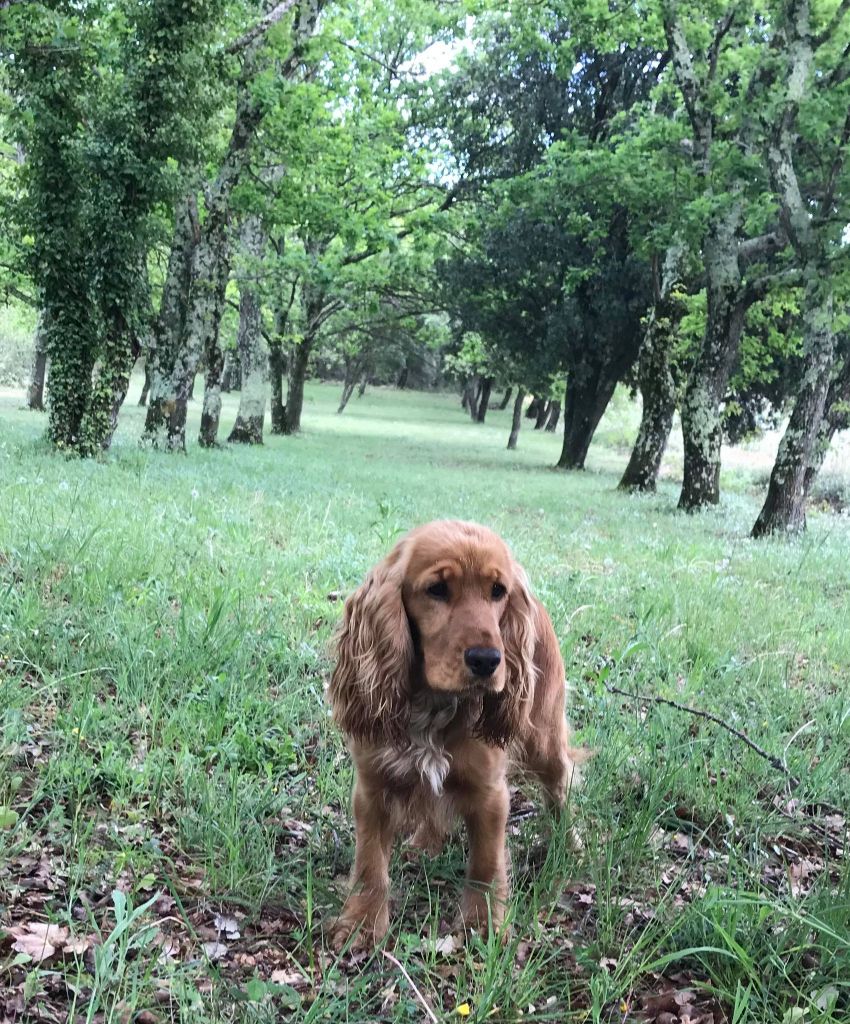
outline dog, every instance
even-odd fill
[[[352,796],[356,844],[349,896],[330,933],[333,947],[370,946],[384,937],[389,925],[389,861],[397,833],[415,830],[411,845],[436,856],[458,815],[465,820],[470,854],[458,925],[483,931],[502,927],[509,890],[506,833],[509,803],[508,764],[514,762],[538,780],[552,809],[562,809],[588,753],[571,745],[571,732],[565,714],[565,672],[556,636],[546,609],[531,593],[525,573],[500,537],[481,525],[458,521],[438,521],[416,528],[403,537],[346,602],[336,644],[338,659],[327,691],[334,720],[347,739],[357,772]]]

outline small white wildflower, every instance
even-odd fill
[[[68,491],[70,486],[66,480],[61,480],[58,486],[60,491]]]

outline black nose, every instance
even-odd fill
[[[473,647],[465,650],[464,655],[465,663],[475,676],[486,678],[493,674],[501,662],[501,653],[498,649],[490,647]]]

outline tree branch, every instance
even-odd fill
[[[21,302],[33,308],[38,308],[38,303],[34,297],[11,284],[6,284],[1,287],[7,297],[11,296]]]
[[[831,39],[837,29],[850,9],[850,0],[842,0],[830,21],[821,33],[814,37],[812,41],[814,48],[818,48]]]
[[[281,0],[270,10],[250,29],[227,47],[224,52],[228,54],[236,54],[246,49],[256,39],[284,17],[287,12],[296,4],[297,0]]]
[[[708,81],[713,82],[715,78],[716,74],[717,63],[722,42],[732,26],[737,12],[737,4],[732,4],[724,16],[717,24],[714,38],[708,52],[708,62],[709,66]]]
[[[743,732],[735,728],[713,713],[704,711],[658,696],[647,696],[626,691],[605,682],[606,689],[611,693],[621,695],[638,702],[669,706],[675,709],[710,721],[719,726],[738,738],[785,776],[793,787],[799,786],[800,780],[792,774],[784,764],[781,759],[769,753],[751,739]]]
[[[772,255],[784,248],[787,243],[787,237],[783,231],[776,229],[776,230],[748,239],[741,241],[738,246],[738,259],[740,264],[745,265],[761,257]]]

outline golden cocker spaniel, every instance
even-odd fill
[[[389,859],[397,832],[414,829],[413,845],[436,854],[457,815],[464,817],[469,837],[467,880],[461,904],[462,924],[475,928],[500,927],[508,893],[506,830],[509,809],[508,764],[515,761],[540,781],[550,806],[562,808],[585,752],[572,747],[565,712],[565,672],[556,637],[546,609],[530,592],[525,573],[498,535],[478,524],[439,520],[407,533],[347,601],[337,642],[338,659],[328,690],[334,718],[348,740],[356,768],[353,802],[357,843],[349,896],[333,928],[332,942],[339,949],[356,933],[358,943],[367,945],[382,938],[389,924]]]

